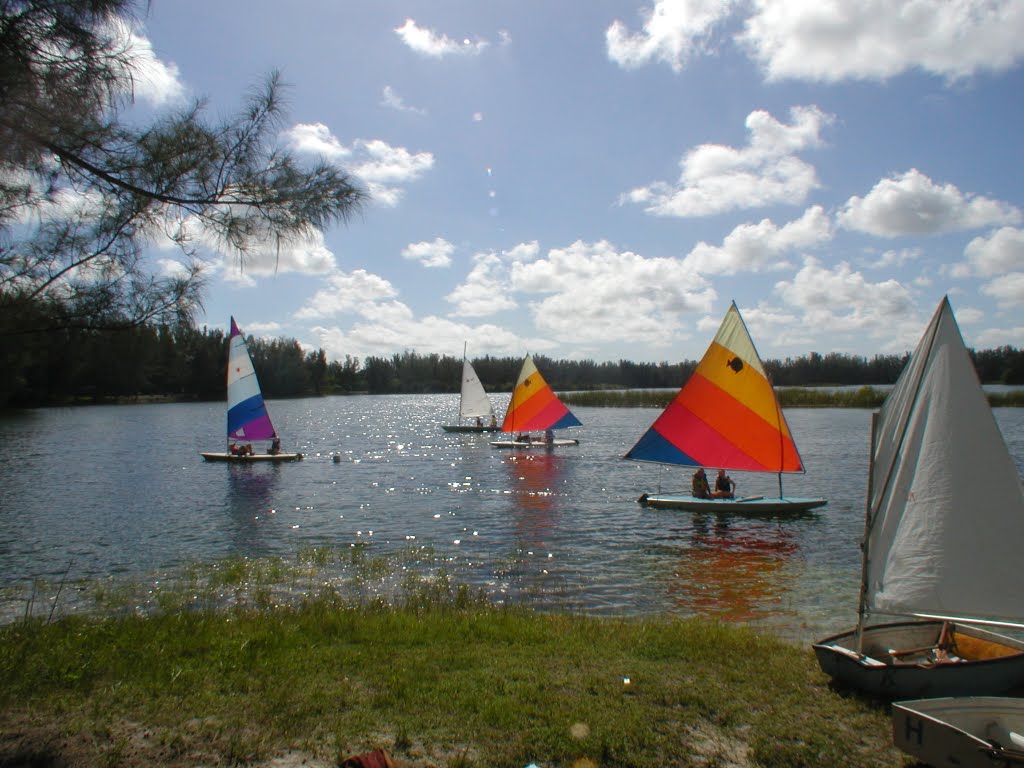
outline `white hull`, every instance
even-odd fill
[[[1024,765],[1024,700],[998,697],[962,697],[901,701],[893,704],[892,719],[894,745],[902,751],[935,768],[993,768],[1012,765]]]
[[[825,505],[827,501],[823,499],[809,498],[768,498],[760,496],[731,499],[700,499],[689,494],[675,493],[645,493],[636,501],[644,506],[699,512],[734,513],[739,514],[771,514],[802,513]]]
[[[498,448],[523,448],[527,449],[532,448],[550,448],[562,446],[571,446],[578,445],[579,441],[575,439],[557,438],[552,441],[541,440],[529,441],[506,440],[500,441],[491,441],[491,445]]]
[[[252,463],[277,463],[294,461],[299,460],[303,457],[301,453],[257,454],[242,456],[226,453],[204,452],[200,454],[207,462]]]
[[[1024,642],[972,626],[952,624],[940,654],[935,651],[940,645],[943,621],[933,620],[884,624],[864,627],[862,644],[863,654],[857,654],[857,631],[853,630],[826,638],[813,646],[819,665],[838,685],[889,700],[950,696],[998,695],[1024,685]]]

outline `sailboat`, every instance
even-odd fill
[[[802,461],[775,393],[737,307],[733,302],[702,360],[673,400],[624,458],[632,460],[698,468],[713,468],[733,471],[768,472],[779,474],[779,497],[750,496],[737,498],[699,498],[689,493],[645,493],[637,500],[644,506],[700,511],[776,514],[805,512],[827,504],[826,500],[818,498],[784,497],[782,490],[782,473],[804,473]]]
[[[892,705],[893,740],[896,747],[919,761],[935,768],[1001,768],[1024,765],[1024,698],[983,697],[946,697],[896,702]]]
[[[466,351],[464,346],[463,366],[460,395],[458,424],[452,425],[441,425],[446,432],[484,432],[497,431],[499,428],[497,424],[493,407],[472,365],[466,356]],[[463,423],[467,420],[474,420],[471,424]]]
[[[1020,564],[1024,543],[1024,502],[1018,470],[1008,451],[981,386],[948,301],[944,298],[893,390],[873,418],[858,620],[855,629],[822,640],[813,646],[820,667],[838,683],[875,696],[902,699],[1001,694],[1024,683],[1024,643],[976,625],[1024,627],[1024,593],[1021,589]],[[869,625],[866,617],[879,614],[912,620]]]
[[[236,462],[282,462],[302,459],[301,453],[284,453],[279,450],[280,440],[271,422],[244,336],[232,316],[230,324],[230,330],[227,375],[227,450],[223,452],[201,452],[205,461]],[[272,445],[267,453],[251,453],[251,443],[255,441],[269,441]]]
[[[561,401],[540,374],[531,355],[527,355],[522,366],[501,427],[502,433],[514,433],[514,438],[507,440],[492,441],[491,446],[505,448],[551,447],[579,444],[577,439],[554,438],[554,430],[574,426],[580,426],[581,422],[574,415]],[[542,432],[542,435],[531,435],[530,432]]]

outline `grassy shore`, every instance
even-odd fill
[[[886,392],[869,386],[864,386],[854,390],[834,390],[809,387],[787,387],[778,389],[777,393],[781,406],[785,408],[798,407],[860,408],[877,409],[885,399]],[[678,391],[654,390],[599,390],[595,391],[561,393],[560,398],[568,405],[598,407],[638,407],[665,408],[672,400]],[[991,407],[1024,407],[1024,390],[1005,393],[988,393],[988,399]]]
[[[604,619],[499,606],[442,578],[405,580],[399,598],[343,599],[335,588],[322,586],[286,605],[275,599],[243,599],[226,608],[184,593],[144,616],[131,612],[24,618],[0,630],[0,766],[334,766],[347,756],[385,747],[401,766],[540,768],[614,766],[790,767],[897,766],[906,762],[892,746],[886,707],[832,691],[809,651],[744,628],[704,620]],[[245,580],[253,575],[236,562],[234,578]],[[260,572],[281,578],[283,569]]]

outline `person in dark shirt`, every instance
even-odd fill
[[[714,498],[734,498],[736,484],[726,473],[724,469],[719,469],[716,480]]]
[[[692,483],[692,495],[697,498],[702,499],[709,499],[713,498],[704,468],[698,468],[693,476]]]

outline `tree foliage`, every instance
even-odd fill
[[[282,243],[351,216],[366,195],[343,171],[322,161],[305,168],[272,141],[283,115],[282,84],[276,72],[252,93],[238,116],[221,123],[206,122],[202,101],[142,124],[130,111],[140,64],[128,34],[139,0],[0,0],[0,345],[0,365],[30,362],[30,346],[41,341],[11,342],[10,337],[52,333],[45,345],[60,345],[60,332],[78,328],[107,330],[149,323],[171,324],[189,319],[202,300],[203,278],[197,243],[211,241],[243,258],[258,244]],[[146,248],[155,238],[167,238],[178,245],[183,256],[178,272],[162,275],[146,258]]]
[[[89,329],[67,329],[44,336],[44,343],[33,349],[20,377],[7,387],[0,386],[0,405],[41,405],[140,397],[215,400],[225,399],[228,338],[225,332],[179,324],[175,326],[138,326],[115,332],[99,332]],[[462,367],[461,358],[407,351],[387,357],[346,358],[329,362],[324,349],[307,350],[295,339],[247,337],[248,347],[265,396],[271,398],[366,393],[374,394],[451,393],[458,391]],[[698,364],[694,361],[648,363],[559,360],[537,355],[535,361],[548,383],[559,392],[611,389],[659,389],[667,392],[680,388]],[[764,361],[776,386],[787,388],[811,385],[867,386],[894,383],[907,361],[907,355],[866,357],[813,353],[803,357]],[[1024,385],[1024,351],[1009,347],[972,353],[981,379],[986,384]],[[471,361],[487,392],[511,392],[522,364],[522,358],[484,356]]]

